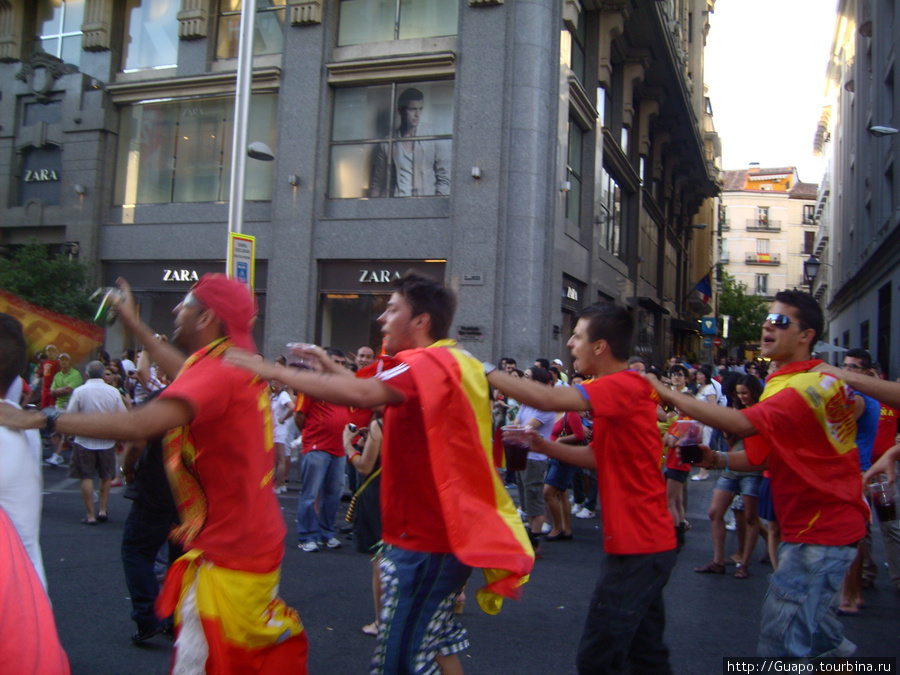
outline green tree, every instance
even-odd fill
[[[724,270],[720,270],[720,277],[722,289],[718,299],[718,311],[720,316],[726,315],[730,316],[729,329],[729,341],[736,345],[745,345],[759,342],[762,323],[768,311],[769,302],[765,297],[749,293],[746,284],[737,281]]]
[[[93,319],[96,307],[89,298],[93,290],[94,269],[93,265],[59,254],[52,254],[45,245],[33,243],[17,249],[9,258],[0,258],[0,288],[36,305],[66,315],[87,320]]]

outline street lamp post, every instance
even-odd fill
[[[808,283],[809,291],[810,295],[813,295],[813,285],[818,273],[820,267],[822,263],[813,255],[803,263],[804,276]]]

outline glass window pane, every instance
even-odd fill
[[[175,180],[172,202],[217,202],[222,174],[222,150],[226,140],[223,130],[226,113],[224,99],[181,102],[178,108],[179,125],[175,145]]]
[[[401,118],[401,104],[408,101],[421,100],[421,106],[412,106],[420,108],[420,114],[415,131],[412,135],[422,136],[451,135],[453,128],[453,109],[454,87],[453,81],[403,84],[396,85],[397,99],[397,105],[394,118],[394,135],[404,136],[404,119]]]
[[[570,189],[566,196],[566,217],[572,222],[576,224],[580,224],[581,216],[581,180],[570,171],[568,175],[568,180],[570,183]]]
[[[84,19],[84,0],[65,0],[65,12],[63,24],[63,33],[74,32],[81,32]]]
[[[387,138],[390,133],[393,112],[391,104],[391,85],[339,89],[335,91],[332,141],[342,141]]]
[[[283,28],[285,11],[281,10],[273,10],[275,11],[259,12],[256,17],[254,35],[254,55],[271,54],[281,53],[283,49]]]
[[[395,33],[396,7],[396,0],[342,0],[340,8],[340,16],[338,40],[338,46],[351,45],[393,40]]]
[[[149,104],[123,109],[119,141],[115,198],[116,204],[128,204],[165,203],[171,201],[172,180],[174,164],[175,135],[177,130],[176,108],[171,104]]]
[[[576,124],[570,121],[569,155],[569,165],[574,171],[580,175],[582,174],[583,130]]]
[[[365,198],[370,197],[370,170],[373,160],[373,153],[377,146],[373,144],[359,144],[355,145],[332,145],[330,167],[329,197],[340,199]]]
[[[391,143],[379,143],[373,154],[370,197],[406,197],[450,195],[450,165],[452,146],[451,140],[434,140],[430,141],[397,139]]]
[[[261,141],[277,152],[277,95],[273,94],[255,95],[251,98],[247,137],[249,142]],[[272,199],[272,191],[275,162],[257,160],[248,158],[245,173],[245,200],[250,201],[265,201]],[[230,163],[229,161],[227,174],[230,181]],[[229,104],[233,107],[234,103],[230,100]],[[229,135],[229,146],[231,146]]]
[[[240,14],[219,17],[217,33],[217,38],[216,59],[222,59],[237,58],[238,54],[240,34]]]
[[[41,51],[54,56],[58,56],[59,42],[59,38],[51,38],[49,39],[41,39],[36,41],[36,50]]]
[[[39,0],[37,4],[36,19],[36,36],[58,34],[60,33],[62,22],[62,0]]]
[[[176,65],[177,61],[178,28],[177,15],[180,4],[177,0],[166,0],[162,2],[150,2],[150,0],[128,0],[126,15],[127,26],[125,40],[123,69],[128,70]]]
[[[80,60],[82,41],[82,35],[62,38],[62,49],[60,57],[65,63],[74,64],[78,64]]]
[[[427,37],[457,35],[457,15],[459,3],[455,0],[400,0],[400,15],[399,38],[403,39]]]

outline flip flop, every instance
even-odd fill
[[[718,563],[712,562],[707,565],[703,567],[694,568],[694,571],[698,573],[715,574],[721,575],[725,574],[725,565]]]
[[[110,519],[109,518],[108,514],[106,514],[100,513],[102,514],[98,514],[96,518],[97,522],[106,522]]]
[[[741,579],[747,579],[749,576],[749,568],[745,565],[737,564],[737,569],[734,574],[733,573],[734,578]]]
[[[853,617],[858,616],[860,612],[858,610],[854,611],[850,610],[846,610],[839,608],[834,609],[836,616]]]
[[[83,524],[92,526],[96,526],[99,522],[96,520],[91,520],[87,517],[85,517],[81,519],[80,523]]]

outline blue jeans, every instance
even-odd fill
[[[141,506],[138,502],[134,502],[124,525],[121,549],[121,553],[126,582],[132,602],[131,616],[140,631],[153,630],[160,623],[154,612],[154,603],[159,593],[159,586],[154,567],[157,554],[167,539],[171,528],[179,521],[176,513],[152,510]],[[181,548],[169,542],[169,560],[170,564],[182,554]]]
[[[303,543],[309,541],[324,542],[336,535],[334,523],[343,488],[344,464],[346,458],[336,456],[324,451],[313,450],[303,455],[301,461],[301,490],[299,496],[297,519],[298,542]],[[318,514],[316,512],[316,500],[321,491]]]
[[[856,646],[844,638],[841,625],[830,610],[835,605],[846,572],[856,555],[857,548],[849,546],[832,546],[783,542],[779,545],[777,570],[769,578],[769,588],[764,600],[761,615],[761,628],[757,651],[757,656],[809,658],[852,655]]]

